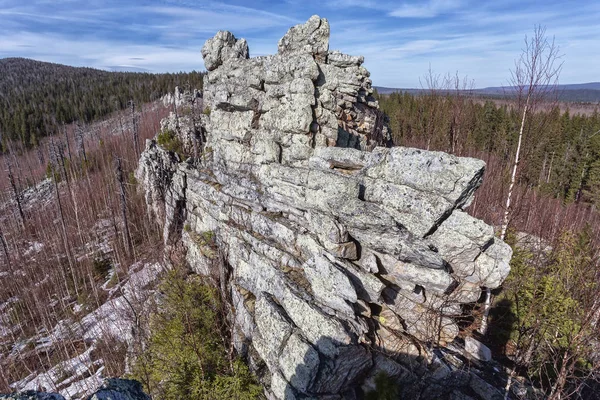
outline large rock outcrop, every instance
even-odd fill
[[[194,157],[167,151],[154,141],[148,141],[137,172],[152,213],[164,228],[165,244],[177,262],[185,262],[197,273],[214,277],[231,298],[234,345],[262,375],[270,399],[331,398],[353,398],[356,394],[373,387],[373,379],[380,371],[410,385],[403,385],[406,398],[452,396],[459,383],[466,387],[478,377],[441,367],[431,372],[435,347],[452,342],[460,332],[455,317],[462,313],[462,304],[477,301],[483,287],[497,288],[509,271],[511,248],[494,237],[494,229],[464,212],[482,180],[485,164],[479,160],[408,148],[391,147],[385,119],[373,97],[368,71],[361,65],[364,59],[328,50],[329,23],[314,15],[306,24],[294,27],[280,40],[278,55],[249,58],[248,44],[228,32],[219,32],[202,47],[207,72],[203,90],[205,113],[201,115],[203,155]],[[175,130],[182,143],[189,143],[188,132],[173,115],[163,123],[164,130]],[[418,383],[431,376],[437,380],[437,391]]]

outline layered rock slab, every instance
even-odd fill
[[[186,263],[198,273],[219,278],[232,299],[233,342],[239,352],[264,363],[270,398],[349,398],[379,370],[392,368],[394,376],[414,376],[396,362],[403,352],[411,354],[420,349],[409,343],[440,344],[451,342],[459,331],[454,319],[461,311],[460,303],[476,301],[482,286],[497,287],[509,271],[510,247],[493,237],[492,228],[464,213],[482,179],[485,165],[479,160],[408,148],[391,147],[385,116],[379,111],[363,59],[328,50],[329,26],[327,20],[314,16],[305,24],[294,27],[279,42],[279,54],[249,59],[248,44],[228,32],[220,32],[201,49],[208,71],[202,91],[207,112],[201,118],[206,137],[202,156],[183,160],[149,140],[136,175],[143,185],[151,212],[164,228],[165,245],[184,249]],[[164,126],[181,126],[173,114]]]

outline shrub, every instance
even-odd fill
[[[382,371],[377,374],[374,380],[376,387],[375,391],[372,391],[366,394],[366,400],[394,400],[399,398],[399,388],[397,383],[384,372]]]
[[[157,139],[157,143],[166,150],[177,153],[182,159],[186,159],[183,149],[183,144],[174,132],[170,130],[163,130],[158,134]]]
[[[147,390],[154,398],[167,399],[258,399],[262,391],[247,367],[240,359],[230,360],[227,347],[228,339],[223,332],[227,332],[224,309],[216,289],[204,283],[198,279],[186,278],[183,272],[171,271],[160,286],[160,290],[163,295],[156,313],[150,322],[151,332],[147,345],[134,363],[132,370],[133,377],[143,382]]]
[[[58,169],[54,167],[52,163],[48,161],[46,168],[46,178],[50,179],[57,183],[61,183],[62,177]]]
[[[97,257],[99,258],[94,258],[93,262],[93,266],[94,276],[98,279],[105,279],[110,271],[112,267],[110,259],[105,257]]]

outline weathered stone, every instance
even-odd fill
[[[480,286],[486,286],[493,289],[499,287],[502,282],[506,279],[510,270],[510,266],[509,262],[512,256],[512,250],[509,245],[495,238],[494,241],[476,261],[475,264],[476,266],[474,276],[476,276],[482,284]]]
[[[469,355],[478,359],[485,362],[490,361],[492,358],[491,350],[481,342],[469,336],[465,338],[465,350]]]
[[[329,47],[329,38],[330,30],[328,21],[317,16],[313,15],[305,24],[300,24],[293,27],[289,30],[279,42],[278,46],[279,54],[285,54],[297,52],[303,52],[315,55],[325,55]]]
[[[360,56],[352,56],[344,54],[338,51],[329,52],[327,62],[334,66],[344,68],[352,66],[360,66],[364,61],[364,57]]]
[[[349,278],[333,263],[326,258],[320,255],[316,255],[315,257],[308,260],[304,267],[305,272],[316,298],[326,305],[332,308],[348,315],[354,315],[354,311],[350,304],[357,302],[357,294]]]
[[[255,313],[254,317],[258,331],[261,337],[260,341],[262,341],[258,347],[254,346],[273,371],[276,367],[277,359],[293,330],[292,324],[283,313],[278,305],[272,300],[268,294],[263,294],[257,300],[255,306]]]
[[[306,393],[311,386],[314,380],[318,370],[320,361],[318,352],[298,334],[293,334],[288,341],[280,356],[279,363],[283,376],[298,390]]]
[[[233,59],[241,58],[245,59],[249,57],[248,45],[245,39],[237,40],[231,32],[225,31],[219,31],[214,37],[208,40],[203,47],[201,52],[205,62],[205,66],[208,71],[212,71],[224,63]]]
[[[86,400],[151,400],[150,396],[144,393],[142,389],[142,385],[137,381],[133,380],[109,378],[105,380],[101,387],[96,390],[96,392],[86,398]],[[0,393],[0,399],[5,400],[66,400],[62,395],[55,393],[47,393],[31,391],[4,395]]]
[[[494,233],[492,227],[472,217],[460,210],[456,210],[445,220],[429,238],[438,251],[450,264],[456,274],[462,278],[472,277],[475,269],[474,263],[477,258],[482,252],[486,246],[493,242]]]
[[[142,385],[138,382],[133,380],[117,379],[107,379],[99,390],[88,398],[87,400],[150,400],[151,398],[143,392]]]
[[[339,349],[337,356],[333,359],[325,358],[322,362],[316,381],[311,390],[313,393],[338,393],[342,392],[344,387],[349,387],[368,370],[372,367],[373,363],[369,351],[362,346],[344,346]]]
[[[329,50],[329,22],[316,16],[304,24],[292,27],[279,43],[279,54],[249,59],[246,42],[225,31],[208,40],[202,50],[208,73],[204,80],[203,105],[208,112],[199,121],[205,140],[200,158],[189,154],[186,162],[153,141],[148,142],[136,175],[144,188],[150,213],[162,225],[167,254],[186,252],[183,260],[197,273],[216,277],[231,290],[232,341],[238,352],[251,356],[253,367],[265,363],[268,399],[320,398],[325,399],[355,398],[361,385],[372,386],[376,372],[385,371],[416,389],[401,392],[407,399],[422,389],[415,376],[435,378],[440,383],[427,388],[432,396],[449,394],[452,390],[442,385],[453,377],[449,367],[429,371],[424,364],[434,359],[419,340],[437,346],[451,342],[459,334],[455,318],[461,315],[461,303],[477,301],[482,286],[497,287],[509,271],[510,247],[494,238],[492,228],[461,211],[469,204],[483,176],[483,161],[416,149],[392,147],[387,121],[374,98],[368,71],[361,65],[364,59]],[[177,133],[189,152],[190,119],[169,116],[161,125]],[[390,358],[411,366],[411,374]]]
[[[22,392],[9,394],[0,394],[0,399],[3,400],[66,400],[62,395],[55,393],[47,393],[31,391],[26,391]]]
[[[491,385],[475,374],[471,374],[471,378],[469,382],[470,387],[480,398],[484,399],[495,400],[500,400],[505,398],[500,391]]]

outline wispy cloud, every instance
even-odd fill
[[[477,86],[497,86],[505,82],[514,60],[520,53],[525,35],[531,33],[534,24],[546,25],[566,55],[561,81],[566,82],[598,81],[594,66],[600,65],[600,53],[589,50],[600,47],[600,3],[593,0],[580,0],[575,7],[567,6],[563,0],[546,0],[543,4],[533,0],[499,0],[492,2],[469,0],[288,0],[284,1],[260,0],[249,2],[242,0],[200,1],[192,0],[138,0],[125,2],[120,0],[0,0],[0,57],[21,56],[62,63],[107,68],[143,69],[156,72],[199,69],[203,67],[200,50],[204,42],[218,30],[226,29],[248,40],[252,55],[265,55],[277,52],[277,40],[293,25],[304,21],[314,14],[329,18],[331,26],[331,47],[347,53],[364,55],[374,83],[381,86],[415,87],[430,65],[438,73],[454,72],[474,78]]]
[[[389,15],[394,17],[405,18],[432,18],[449,11],[459,8],[462,4],[462,2],[455,0],[431,0],[427,2],[421,2],[405,3],[390,12]]]

